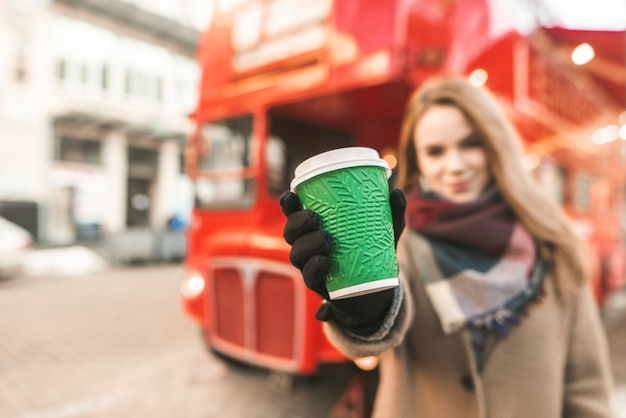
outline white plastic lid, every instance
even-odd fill
[[[290,185],[292,191],[295,191],[296,187],[303,182],[323,173],[345,168],[361,166],[376,166],[385,168],[388,179],[392,172],[385,160],[381,159],[377,151],[373,149],[365,147],[346,147],[324,152],[316,155],[304,161],[297,166],[295,170],[295,176]]]

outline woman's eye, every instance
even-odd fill
[[[482,147],[483,143],[481,139],[477,137],[473,136],[472,136],[464,140],[462,145],[467,148],[473,148]]]
[[[473,141],[465,143],[465,147],[470,148],[475,148],[482,147],[482,142],[478,140],[477,141]]]
[[[426,149],[426,154],[430,156],[438,156],[443,154],[443,149],[438,147],[430,147]]]

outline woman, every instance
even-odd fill
[[[325,330],[332,342],[349,357],[380,356],[380,383],[373,413],[375,417],[610,417],[609,399],[612,386],[607,346],[601,322],[587,283],[588,271],[582,246],[557,206],[543,194],[523,167],[521,142],[494,99],[484,90],[472,86],[464,79],[445,79],[429,83],[411,96],[403,122],[399,148],[398,186],[407,197],[406,214],[407,227],[396,245],[402,287],[392,290],[330,303],[323,287],[332,237],[317,228],[317,214],[299,209],[299,202],[293,193],[284,194],[280,203],[288,217],[284,236],[292,245],[291,261],[301,269],[307,285],[327,299],[316,317],[326,321]],[[390,197],[396,233],[402,232],[403,194],[395,190]]]

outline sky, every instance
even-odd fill
[[[556,20],[555,25],[563,26],[576,29],[626,30],[626,0],[535,0],[533,4],[543,3],[542,7],[548,10],[552,16],[552,19]]]
[[[626,0],[490,0],[504,4],[518,3],[520,5],[526,4],[546,12],[546,16],[550,21],[548,26],[562,26],[576,29],[626,30]],[[217,2],[222,9],[229,9],[246,1],[244,0],[204,0],[208,2]],[[150,0],[154,1],[172,1],[170,0]]]

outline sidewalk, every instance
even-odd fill
[[[111,264],[104,255],[104,252],[97,249],[81,245],[74,245],[67,247],[48,248],[34,249],[26,258],[23,271],[23,275],[27,276],[72,275],[82,275],[95,273],[103,271],[111,267]]]

